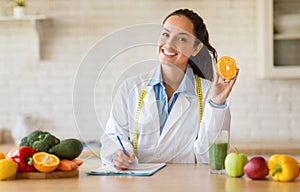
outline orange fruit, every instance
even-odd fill
[[[0,152],[0,159],[5,159],[5,154],[2,152]]]
[[[36,169],[41,172],[43,172],[45,173],[54,171],[56,169],[60,162],[59,158],[56,156],[55,155],[44,152],[38,152],[34,154],[32,158],[33,158],[33,164]]]
[[[218,73],[221,77],[222,78],[226,80],[229,80],[235,77],[237,72],[236,65],[236,63],[234,59],[228,56],[222,56],[217,62],[217,66],[216,66]]]

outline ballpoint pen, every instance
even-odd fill
[[[117,138],[120,144],[125,155],[129,157],[129,156],[124,146],[123,145],[123,144],[119,136],[117,136]]]

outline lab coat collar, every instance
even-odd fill
[[[175,93],[184,93],[187,95],[192,96],[196,96],[195,87],[195,80],[193,71],[189,65],[188,64],[186,71],[186,72],[178,88]],[[161,69],[161,65],[158,65],[153,71],[151,75],[151,77],[147,85],[152,87],[155,85],[161,83],[159,84],[163,85],[163,82]]]

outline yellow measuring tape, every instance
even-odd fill
[[[195,74],[196,88],[198,100],[198,128],[200,128],[200,124],[202,119],[203,113],[202,95],[202,91],[200,78],[196,75]],[[197,159],[195,155],[195,159],[194,161],[196,165],[197,163]]]
[[[201,119],[202,121],[203,111],[202,96],[202,90],[200,78],[196,75],[195,76],[196,86],[198,101],[198,112],[199,110],[198,115],[198,128],[200,127]]]
[[[134,152],[136,155],[137,157],[137,143],[138,139],[137,126],[140,114],[140,113],[142,106],[143,101],[147,92],[144,90],[142,90],[142,91],[139,98],[137,106],[136,111],[134,122],[133,137],[133,144]]]
[[[138,134],[137,130],[140,113],[142,107],[143,101],[147,92],[144,90],[142,90],[141,94],[140,94],[137,106],[136,111],[134,122],[133,133],[133,146],[135,155],[138,156],[138,144],[137,146],[138,140]],[[196,89],[198,100],[198,112],[199,110],[198,117],[198,128],[200,127],[200,123],[201,123],[203,112],[202,95],[202,91],[200,78],[196,75],[195,76],[196,85]],[[195,159],[195,163],[197,163],[196,158]]]

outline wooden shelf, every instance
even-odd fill
[[[0,16],[0,22],[13,22],[17,21],[18,22],[31,22],[34,34],[35,34],[34,37],[35,37],[33,41],[35,42],[34,45],[35,46],[34,57],[37,59],[35,60],[39,60],[41,55],[41,46],[40,41],[41,37],[40,28],[40,21],[42,21],[48,19],[48,17],[44,15],[25,15],[21,17],[7,16]]]
[[[298,34],[275,34],[274,36],[274,40],[300,40],[300,33]]]
[[[34,20],[32,21],[39,20],[43,20],[47,19],[47,16],[43,15],[25,15],[22,17],[6,16],[0,16],[0,21],[23,21]]]

